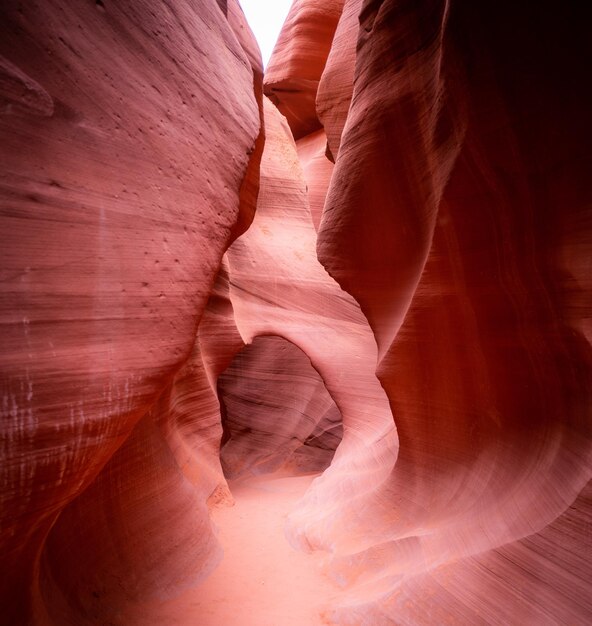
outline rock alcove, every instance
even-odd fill
[[[267,336],[257,338],[240,352],[218,380],[218,390],[222,411],[221,464],[227,479],[237,478],[246,473],[263,474],[289,468],[295,474],[320,473],[329,466],[342,437],[342,424],[341,413],[330,396],[322,380],[304,353],[297,347],[279,337]]]

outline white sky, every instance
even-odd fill
[[[248,22],[260,46],[263,60],[264,67],[266,67],[284,21],[292,4],[292,0],[239,0]]]

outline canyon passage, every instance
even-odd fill
[[[455,0],[293,0],[267,67],[238,0],[2,0],[0,18],[0,624],[10,626],[441,626],[586,626],[592,623],[592,265],[592,169],[589,10],[582,2],[547,3]]]

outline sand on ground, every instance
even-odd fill
[[[322,565],[327,553],[305,553],[293,549],[285,537],[284,530],[286,518],[316,476],[287,476],[279,473],[232,482],[230,486],[235,502],[234,506],[219,506],[212,511],[212,516],[224,554],[223,560],[215,571],[199,586],[185,592],[179,597],[149,609],[149,623],[164,626],[320,626],[327,623],[321,615],[339,591],[322,572]],[[147,623],[145,614],[142,623]]]

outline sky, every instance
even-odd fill
[[[239,0],[248,22],[259,44],[262,55],[264,68],[266,67],[270,56],[284,21],[292,4],[292,0]]]

